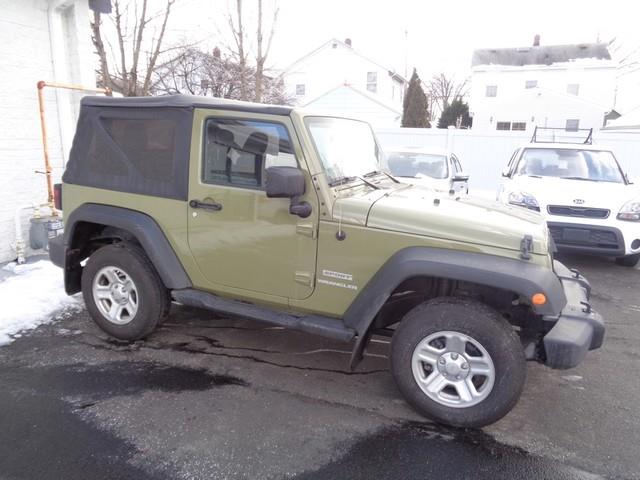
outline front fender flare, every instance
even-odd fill
[[[356,330],[358,337],[352,354],[351,363],[352,368],[360,361],[370,333],[370,327],[376,315],[398,285],[411,277],[427,276],[472,282],[478,284],[508,290],[529,298],[534,294],[541,292],[546,295],[547,301],[544,305],[533,307],[536,313],[542,315],[558,315],[567,302],[560,280],[551,269],[526,261],[478,253],[425,247],[410,247],[399,251],[388,259],[362,290],[347,310],[343,318],[346,325]]]

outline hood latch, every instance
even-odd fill
[[[521,251],[520,258],[524,260],[530,260],[531,258],[530,252],[533,252],[533,239],[531,235],[524,235],[520,243],[520,249]]]

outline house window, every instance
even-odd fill
[[[526,122],[513,122],[511,126],[511,130],[514,131],[525,131],[526,129]]]
[[[497,86],[495,85],[487,85],[486,88],[486,97],[496,97],[497,95]]]
[[[572,95],[576,95],[576,97],[579,93],[579,84],[568,84],[567,87],[567,93]]]
[[[377,92],[377,72],[367,72],[367,90],[374,93]]]
[[[507,131],[511,129],[511,122],[497,122],[497,126],[496,129],[498,130]]]
[[[536,88],[538,85],[538,81],[536,80],[527,80],[525,83],[525,89],[527,89]]]
[[[579,119],[567,119],[566,122],[565,129],[566,131],[577,132],[579,128]]]
[[[305,84],[297,84],[296,87],[296,96],[304,96],[305,94]]]

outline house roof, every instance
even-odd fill
[[[627,129],[640,130],[640,106],[619,117],[611,121],[602,129],[607,130],[625,130]]]
[[[586,43],[584,44],[560,45],[536,46],[521,48],[509,48],[479,49],[474,51],[472,58],[472,67],[484,65],[522,66],[531,65],[550,65],[558,63],[564,63],[582,59],[612,60],[606,43]]]
[[[294,108],[290,106],[271,105],[239,101],[213,97],[186,95],[165,95],[163,96],[129,97],[84,96],[81,101],[81,105],[86,106],[119,107],[142,108],[166,107],[181,108],[212,108],[223,110],[244,111],[254,113],[262,113],[280,115],[289,115]]]
[[[390,76],[403,83],[408,83],[407,79],[393,70],[386,67],[355,49],[346,43],[335,38],[332,38],[315,49],[300,58],[291,64],[282,71],[282,74],[285,74],[296,67],[298,65],[326,48],[333,48],[334,43],[339,48],[346,49],[351,52],[387,71]]]

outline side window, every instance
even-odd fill
[[[263,188],[265,169],[274,166],[298,166],[291,144],[290,137],[285,126],[274,122],[212,118],[206,121],[205,130],[205,142],[201,176],[203,182],[208,184],[229,185],[248,188],[259,189]]]

